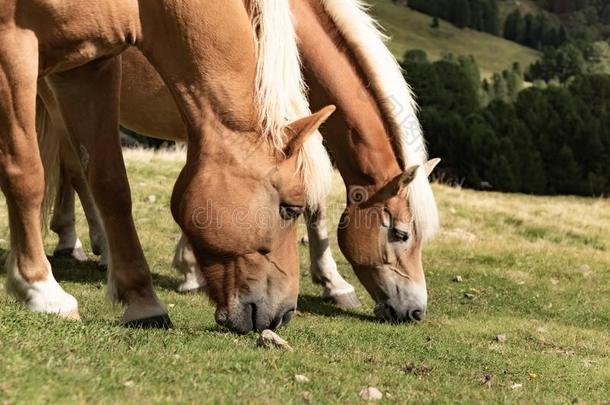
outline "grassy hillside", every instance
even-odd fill
[[[458,55],[466,55],[471,54],[476,57],[483,75],[487,76],[511,67],[513,62],[519,61],[524,69],[539,57],[539,53],[534,50],[503,39],[495,36],[467,29],[462,30],[442,20],[439,29],[430,28],[432,17],[404,7],[394,5],[391,0],[374,0],[370,2],[373,6],[372,11],[391,38],[389,46],[397,58],[401,59],[407,49],[417,48],[424,49],[432,60],[440,58],[443,53],[452,53]]]
[[[444,225],[441,235],[424,250],[430,297],[428,319],[420,324],[394,325],[377,323],[371,316],[372,302],[337,249],[335,237],[330,238],[341,271],[356,287],[364,306],[356,311],[341,311],[321,301],[306,273],[309,263],[305,246],[301,250],[303,276],[298,316],[279,333],[294,346],[294,353],[269,352],[255,347],[256,335],[236,336],[215,326],[212,307],[203,296],[175,294],[178,279],[169,265],[178,233],[168,209],[171,187],[181,165],[179,159],[129,154],[127,161],[133,193],[136,221],[159,295],[168,306],[176,328],[170,331],[127,330],[116,323],[120,312],[104,299],[104,275],[97,271],[94,263],[78,265],[66,260],[53,260],[56,277],[80,301],[83,323],[63,322],[51,316],[33,314],[16,305],[0,286],[0,334],[3,343],[0,358],[0,403],[25,403],[153,403],[157,402],[356,403],[360,389],[369,385],[378,386],[389,402],[411,402],[568,403],[574,401],[591,403],[607,401],[610,396],[610,334],[610,200],[563,197],[548,198],[475,192],[442,186],[434,186]],[[0,255],[7,249],[8,229],[4,202],[0,200]],[[333,225],[337,221],[343,199],[341,182],[338,178],[331,206]],[[311,381],[306,384],[295,381],[295,374],[305,374]],[[86,235],[81,212],[77,219],[81,235]],[[47,251],[52,250],[53,236],[47,235]],[[506,342],[495,341],[496,335],[506,335]],[[0,285],[6,277],[0,271]],[[145,198],[154,193],[156,201]],[[463,282],[453,282],[459,274]]]

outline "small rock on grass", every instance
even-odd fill
[[[463,282],[463,280],[462,276],[458,275],[456,275],[453,280],[454,282],[459,283]]]
[[[495,337],[495,340],[500,343],[505,343],[507,339],[506,335],[500,334]]]
[[[489,373],[485,373],[480,379],[480,383],[488,388],[491,388],[492,381],[493,377],[493,375]]]
[[[370,386],[365,388],[364,388],[360,391],[359,395],[363,400],[368,401],[377,401],[382,399],[383,395],[381,391],[375,387]]]
[[[310,382],[310,380],[307,376],[300,374],[296,374],[294,377],[295,381],[301,383],[306,383]]]
[[[279,349],[288,351],[292,352],[293,350],[286,340],[283,339],[278,335],[274,332],[270,330],[264,330],[261,334],[257,342],[257,346],[269,349]]]
[[[416,365],[412,363],[410,363],[405,366],[404,366],[402,370],[407,374],[420,375],[426,375],[431,373],[432,371],[432,367],[425,363],[420,364],[422,365]]]
[[[157,198],[155,195],[150,195],[145,198],[145,202],[150,203],[155,203]]]

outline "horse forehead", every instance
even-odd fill
[[[401,196],[396,196],[387,200],[385,205],[390,212],[395,216],[399,217],[404,220],[412,218],[412,214],[408,200],[408,199]]]

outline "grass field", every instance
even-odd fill
[[[440,59],[443,54],[450,53],[457,55],[474,55],[479,65],[483,76],[489,76],[496,72],[500,72],[511,67],[514,62],[519,62],[524,70],[541,56],[537,51],[503,39],[499,37],[467,29],[460,29],[443,20],[437,30],[430,27],[432,21],[431,17],[405,7],[394,5],[391,0],[373,0],[372,14],[376,16],[381,24],[392,39],[388,45],[396,57],[401,61],[406,50],[417,48],[425,50],[431,60]]]
[[[340,310],[319,299],[320,289],[309,281],[307,246],[300,245],[302,275],[298,317],[278,332],[289,341],[295,352],[269,351],[256,347],[257,333],[239,337],[215,325],[212,305],[202,295],[179,295],[175,291],[179,281],[170,264],[179,233],[169,213],[170,192],[181,165],[181,154],[126,152],[137,227],[154,276],[156,291],[169,309],[175,328],[168,331],[128,330],[117,323],[122,311],[105,300],[105,275],[97,270],[95,262],[81,263],[51,259],[57,280],[79,300],[82,323],[66,322],[55,317],[30,313],[4,292],[5,272],[0,270],[0,403],[240,403],[358,403],[360,390],[373,385],[383,392],[385,402],[591,403],[608,402],[610,395],[610,200],[568,197],[539,197],[478,192],[434,185],[443,221],[442,233],[424,251],[430,299],[427,321],[416,324],[395,325],[380,323],[372,317],[372,302],[339,252],[333,232],[331,243],[342,274],[355,285],[364,307],[351,311]],[[448,52],[475,55],[485,76],[507,68],[516,60],[525,67],[540,56],[535,51],[484,33],[459,29],[443,21],[439,29],[430,28],[431,17],[392,4],[391,0],[375,0],[374,13],[394,40],[388,45],[399,59],[407,49],[422,48],[433,60]],[[336,175],[334,193],[329,200],[333,230],[342,210],[343,188]],[[7,252],[9,239],[6,206],[0,194],[0,258]],[[86,235],[86,225],[79,209],[78,224],[80,236]],[[56,236],[48,234],[45,240],[47,252],[52,252]],[[296,374],[307,375],[309,382],[296,381]],[[513,7],[505,1],[503,13]]]
[[[0,290],[0,403],[85,402],[149,403],[154,402],[186,402],[325,403],[358,401],[358,392],[369,384],[380,389],[388,402],[480,402],[607,402],[610,392],[610,200],[563,197],[548,198],[475,192],[442,186],[434,186],[444,225],[441,235],[424,251],[430,296],[428,319],[420,324],[393,325],[378,323],[371,316],[372,303],[332,241],[341,272],[355,285],[364,306],[356,311],[342,311],[318,299],[319,290],[307,278],[308,261],[305,247],[301,247],[303,276],[298,315],[280,334],[292,344],[294,353],[268,351],[256,347],[257,334],[237,336],[218,328],[213,321],[213,308],[204,297],[196,295],[181,296],[173,291],[179,282],[169,265],[178,232],[167,209],[172,186],[181,162],[171,157],[129,152],[127,160],[133,192],[137,226],[154,275],[157,293],[169,307],[175,328],[169,331],[128,330],[116,324],[121,312],[104,299],[104,275],[97,272],[94,263],[77,265],[69,261],[53,260],[56,276],[79,301],[83,323],[64,322],[54,317],[29,313]],[[7,219],[3,201],[0,215],[0,253],[7,249]],[[338,178],[331,205],[335,224],[341,205],[341,184]],[[307,383],[295,382],[295,374],[305,374],[311,381]],[[77,222],[82,235],[86,233],[81,212]],[[52,249],[54,237],[47,235],[47,252]],[[496,335],[506,335],[505,343],[495,341]],[[146,196],[156,195],[155,203]],[[453,281],[459,274],[463,282]]]

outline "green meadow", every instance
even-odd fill
[[[278,333],[294,347],[294,352],[271,351],[256,347],[257,334],[234,335],[215,325],[212,306],[203,295],[177,295],[178,278],[171,267],[172,253],[179,233],[169,214],[169,200],[173,182],[181,167],[181,156],[128,151],[127,162],[133,194],[135,219],[152,270],[157,292],[169,309],[175,328],[168,331],[126,329],[117,323],[121,310],[105,300],[105,275],[97,271],[94,260],[80,265],[69,260],[52,260],[57,280],[79,300],[82,322],[66,322],[51,316],[30,313],[0,289],[0,403],[151,403],[182,402],[229,403],[358,403],[361,389],[371,385],[382,391],[385,402],[470,402],[513,403],[517,402],[584,403],[607,402],[610,395],[610,200],[567,197],[538,197],[477,192],[435,184],[434,188],[443,220],[443,231],[424,250],[430,300],[427,320],[420,323],[396,325],[379,323],[371,316],[373,304],[337,248],[333,231],[331,242],[340,271],[355,285],[363,307],[346,312],[320,300],[320,289],[309,280],[307,247],[301,244],[302,270],[299,315]],[[5,203],[0,200],[0,255],[8,249],[8,228]],[[330,200],[332,223],[336,223],[342,207],[342,185],[337,175],[335,191]],[[77,215],[79,233],[86,236],[86,225],[80,208]],[[47,253],[52,251],[55,235],[46,235]],[[296,374],[308,376],[309,382],[295,381]],[[6,274],[0,272],[0,282],[3,286]]]

